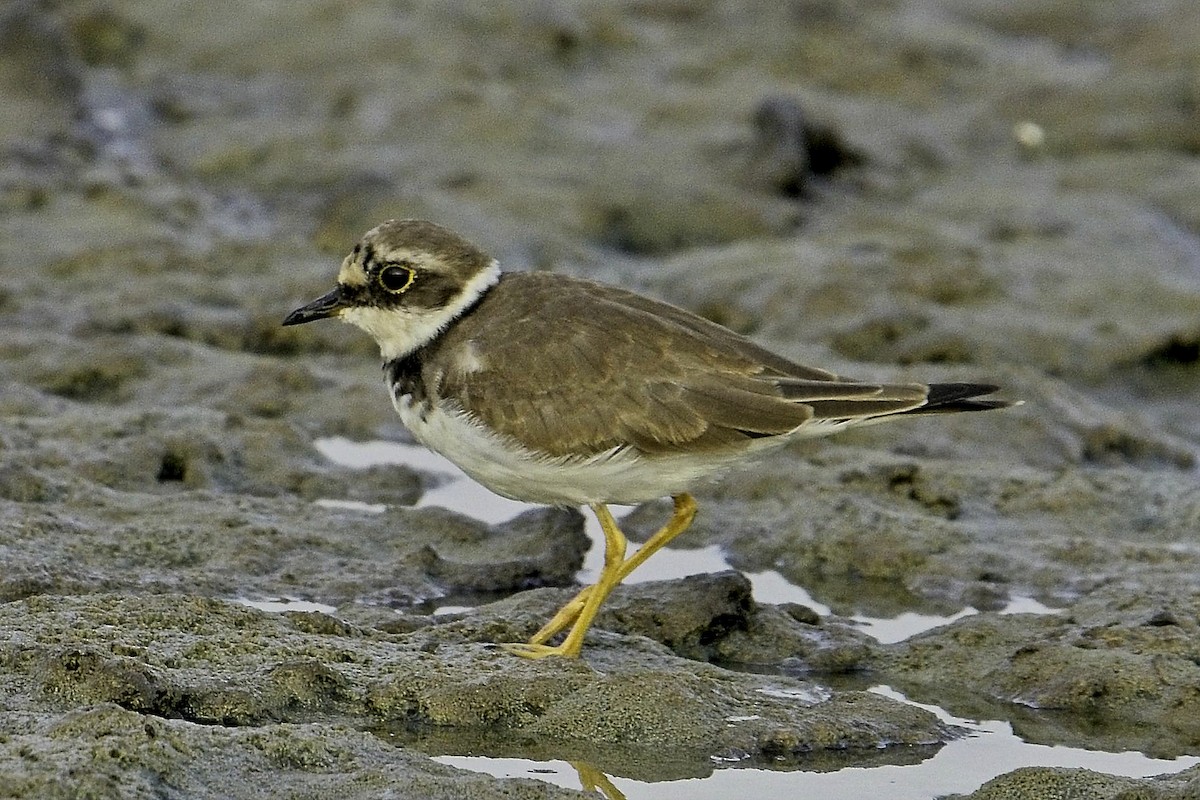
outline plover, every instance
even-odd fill
[[[995,409],[1013,404],[1002,399],[979,399],[998,387],[977,383],[893,384],[849,380],[822,369],[796,364],[717,324],[682,309],[615,287],[548,272],[504,272],[490,255],[443,226],[421,220],[390,220],[369,231],[342,262],[335,289],[286,316],[284,326],[337,317],[368,332],[379,344],[392,403],[413,436],[493,492],[516,500],[551,505],[588,505],[600,521],[607,549],[598,582],[582,590],[527,642],[504,646],[526,657],[578,656],[585,634],[606,597],[631,571],[689,527],[696,510],[691,488],[798,438],[815,437],[900,416]],[[669,496],[675,500],[672,518],[627,559],[625,539],[606,504],[633,504]],[[560,644],[547,643],[569,628]]]

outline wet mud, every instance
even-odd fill
[[[1200,124],[1196,68],[1200,6],[1181,0],[1147,6],[1032,2],[554,3],[430,4],[59,2],[13,1],[0,10],[0,720],[0,797],[382,797],[582,797],[546,783],[462,772],[429,756],[468,753],[579,763],[582,777],[600,773],[654,782],[745,766],[814,771],[923,761],[965,732],[923,709],[866,689],[882,683],[962,717],[1007,720],[1025,741],[1171,758],[1200,755],[1200,356]],[[790,357],[863,379],[992,380],[1025,405],[1002,412],[900,422],[798,444],[697,492],[701,513],[680,547],[721,545],[735,571],[622,587],[603,611],[579,661],[523,661],[495,646],[529,636],[571,594],[590,541],[575,510],[535,510],[498,525],[416,502],[443,479],[411,466],[344,467],[313,447],[319,437],[411,442],[388,403],[370,341],[342,325],[278,327],[286,312],[329,289],[339,260],[364,230],[389,217],[427,217],[460,230],[514,269],[550,269],[619,283],[697,311]],[[1196,796],[1196,769],[1149,779],[1031,765],[988,781],[971,798]],[[889,645],[865,635],[850,617],[955,612],[969,605],[983,612]],[[775,569],[832,611],[756,602],[743,574]],[[650,535],[670,509],[652,502],[625,518],[632,540]],[[266,613],[239,601],[286,598],[321,603],[329,612]],[[998,614],[1015,597],[1058,608],[1056,615]]]

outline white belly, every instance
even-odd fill
[[[633,504],[681,493],[750,459],[762,451],[783,445],[787,437],[773,437],[756,440],[746,447],[698,455],[684,454],[647,457],[627,448],[619,448],[586,458],[550,457],[519,446],[487,430],[465,414],[432,409],[422,417],[406,395],[393,401],[403,423],[422,444],[453,462],[477,482],[496,493],[516,500],[551,505],[579,505],[589,503]]]

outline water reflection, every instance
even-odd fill
[[[490,755],[433,755],[441,763],[497,776],[537,778],[568,788],[590,788],[586,780],[596,781],[601,775],[616,794],[600,789],[604,797],[631,800],[710,800],[739,796],[778,797],[887,797],[891,800],[924,800],[950,793],[969,793],[997,775],[1030,765],[1088,769],[1131,777],[1144,777],[1183,770],[1200,762],[1200,758],[1188,757],[1171,760],[1154,759],[1137,752],[1110,753],[1071,747],[1032,745],[1015,736],[1009,723],[997,720],[971,720],[953,716],[934,705],[916,704],[936,714],[943,721],[969,730],[968,735],[938,748],[888,748],[874,756],[865,753],[859,762],[845,752],[828,758],[816,753],[811,761],[772,767],[760,764],[713,768],[704,775],[680,775],[667,768],[652,778],[642,769],[625,769],[608,760],[588,761],[568,757],[538,759]],[[871,691],[905,702],[911,702],[890,687],[876,686]],[[590,769],[586,774],[571,767],[583,763]],[[428,753],[419,741],[413,746]]]

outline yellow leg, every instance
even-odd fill
[[[542,655],[563,655],[558,652],[542,652],[544,643],[575,622],[568,639],[574,636],[590,600],[601,585],[609,586],[598,600],[577,640],[581,646],[583,634],[590,625],[602,602],[613,589],[647,559],[689,527],[695,515],[697,505],[690,494],[682,493],[673,497],[675,506],[672,518],[642,545],[633,556],[620,562],[615,574],[606,582],[606,576],[610,568],[609,527],[620,537],[622,558],[624,551],[624,539],[607,509],[601,505],[592,507],[605,531],[606,543],[605,567],[596,585],[586,587],[560,609],[552,619],[530,639],[526,646],[509,646],[513,652],[534,657]]]
[[[651,556],[687,529],[693,521],[697,508],[694,498],[689,494],[683,493],[673,497],[674,503],[674,510],[672,518],[643,544],[631,557],[624,562],[620,570],[618,582],[626,577]]]
[[[625,800],[625,795],[616,788],[608,777],[597,768],[586,762],[568,761],[570,765],[576,769],[583,791],[598,793],[608,800]]]
[[[627,541],[606,506],[602,504],[591,504],[591,508],[598,518],[605,536],[605,562],[597,583],[591,587],[569,633],[562,643],[556,646],[549,646],[538,642],[505,644],[504,648],[515,654],[531,658],[542,658],[552,656],[577,657],[580,653],[584,636],[604,600],[620,581],[620,570],[623,565]]]

